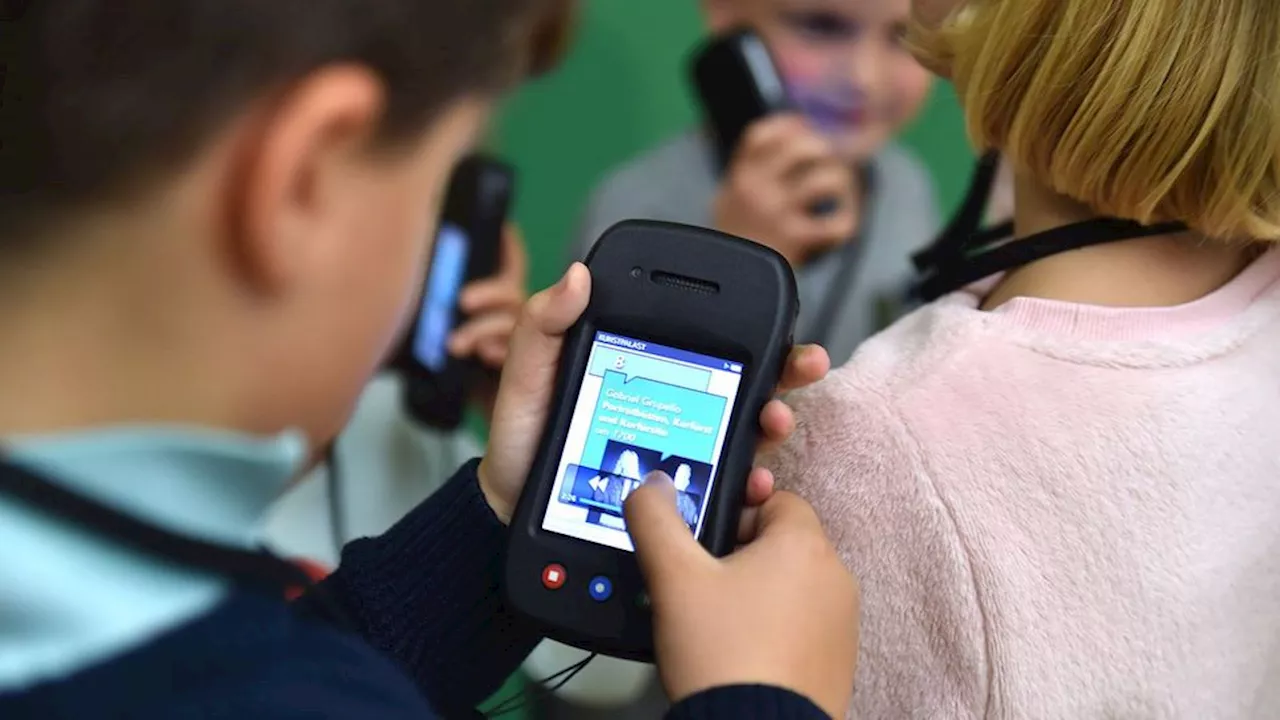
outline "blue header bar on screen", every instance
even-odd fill
[[[596,342],[612,346],[624,348],[654,356],[682,362],[719,371],[741,374],[744,366],[740,363],[670,347],[651,342],[639,340],[611,333],[597,331],[595,338]]]

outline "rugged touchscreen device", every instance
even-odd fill
[[[606,231],[588,258],[593,294],[584,316],[569,334],[561,360],[556,397],[534,466],[513,519],[506,580],[512,606],[545,624],[552,638],[608,655],[643,660],[652,657],[652,628],[643,585],[623,516],[624,499],[654,470],[671,476],[677,489],[677,508],[689,529],[710,552],[722,556],[734,547],[746,482],[758,440],[758,415],[773,393],[791,347],[798,302],[794,277],[785,259],[763,246],[706,229],[646,221],[626,221]]]

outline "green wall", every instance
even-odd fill
[[[552,283],[565,264],[565,247],[576,233],[579,214],[592,187],[608,169],[698,120],[684,77],[684,61],[703,31],[697,0],[584,0],[584,10],[575,47],[558,73],[531,85],[510,101],[498,124],[495,145],[521,172],[516,214],[530,247],[533,288]],[[964,140],[959,111],[951,87],[939,83],[920,119],[906,134],[906,140],[932,168],[944,209],[956,203],[966,184],[973,157]]]

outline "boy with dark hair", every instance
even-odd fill
[[[262,512],[341,429],[361,389],[395,339],[421,280],[448,172],[476,139],[498,95],[534,66],[533,47],[544,47],[547,0],[37,0],[21,22],[0,25],[5,64],[0,270],[0,717],[218,717],[419,718],[470,714],[533,646],[539,632],[504,608],[499,589],[508,520],[537,449],[564,334],[589,302],[591,276],[580,264],[527,304],[512,339],[488,451],[384,535],[348,544],[339,570],[290,609],[279,598],[300,579],[296,567],[255,549]],[[760,506],[744,552],[715,561],[684,531],[670,483],[660,478],[633,493],[626,510],[655,609],[658,657],[679,717],[815,717],[843,715],[856,649],[856,589],[805,503],[773,489],[767,470],[749,477],[748,500]],[[823,353],[799,351],[788,366],[789,385],[810,383],[827,369]],[[794,425],[787,406],[774,401],[759,418],[767,439],[779,441]]]

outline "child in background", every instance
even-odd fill
[[[814,501],[845,558],[864,583],[863,635],[853,714],[865,718],[1272,717],[1280,706],[1275,670],[1280,664],[1280,451],[1280,250],[1280,54],[1280,4],[1270,0],[1177,3],[1098,0],[916,0],[920,49],[930,65],[955,79],[975,145],[1000,151],[1014,172],[1017,239],[1076,225],[1076,233],[1094,233],[1115,217],[1139,222],[1145,234],[1041,258],[931,303],[866,343],[848,365],[796,398],[801,429],[776,460],[778,479]],[[1152,229],[1171,222],[1188,229]]]
[[[910,0],[703,0],[709,31],[717,34],[746,24],[767,43],[802,114],[768,117],[751,126],[723,178],[719,175],[712,141],[701,128],[676,137],[612,173],[592,195],[573,254],[580,259],[608,226],[627,217],[666,220],[715,228],[768,245],[788,258],[796,270],[802,300],[798,339],[825,345],[836,363],[843,363],[861,341],[898,313],[911,267],[907,256],[938,232],[938,219],[933,190],[925,168],[891,138],[917,115],[930,87],[930,76],[902,46]],[[817,218],[808,213],[816,201],[837,197],[837,211]]]

